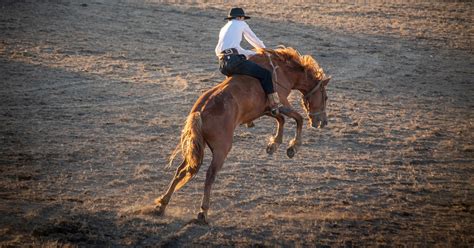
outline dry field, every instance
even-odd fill
[[[301,53],[313,55],[333,79],[329,86],[329,127],[317,130],[305,127],[303,148],[293,159],[286,158],[285,149],[295,127],[292,121],[287,122],[284,143],[273,157],[265,153],[266,144],[275,127],[274,121],[266,117],[255,121],[256,128],[239,127],[236,131],[233,148],[213,188],[208,226],[189,224],[198,212],[210,151],[206,151],[205,161],[198,176],[174,196],[164,217],[136,214],[137,210],[149,205],[165,190],[174,169],[165,169],[167,158],[178,141],[181,128],[188,112],[199,95],[222,80],[213,51],[224,16],[233,4],[204,1],[165,3],[159,1],[69,0],[2,0],[0,6],[0,246],[150,246],[183,247],[215,246],[346,247],[359,246],[474,247],[474,98],[473,3],[406,1],[388,4],[367,3],[349,4],[300,1],[267,1],[263,3],[240,3],[253,18],[248,22],[269,48],[282,44],[297,48]],[[296,108],[302,111],[299,105],[300,94],[295,92],[290,97]]]

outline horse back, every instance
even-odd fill
[[[200,111],[203,118],[208,118],[217,119],[224,118],[229,119],[238,124],[255,119],[262,115],[265,109],[266,99],[265,94],[258,80],[252,77],[243,75],[235,75],[226,79],[201,95],[196,102],[191,111],[192,112]]]

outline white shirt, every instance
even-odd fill
[[[221,52],[227,49],[234,48],[238,50],[239,54],[244,54],[247,58],[252,55],[257,54],[253,51],[244,49],[240,46],[242,40],[242,36],[255,48],[265,48],[264,43],[258,38],[245,21],[233,19],[233,20],[227,22],[227,24],[222,27],[219,34],[219,40],[215,50],[216,55],[219,56]]]

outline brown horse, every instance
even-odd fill
[[[153,212],[162,215],[173,193],[184,185],[198,172],[203,160],[205,145],[209,146],[212,153],[212,160],[207,172],[201,207],[197,221],[206,224],[207,214],[210,204],[210,197],[211,187],[216,177],[217,173],[222,167],[229,151],[231,150],[234,131],[239,124],[247,123],[264,115],[268,115],[268,106],[264,92],[258,80],[244,75],[234,75],[201,95],[193,107],[187,119],[181,135],[181,140],[171,157],[170,166],[177,153],[182,152],[183,161],[178,168],[165,194],[155,200],[156,205]],[[331,78],[325,78],[323,70],[311,56],[301,56],[294,48],[279,48],[274,50],[264,49],[260,50],[251,60],[272,71],[276,89],[283,104],[281,113],[294,119],[297,124],[296,136],[290,143],[287,153],[288,157],[293,157],[301,143],[301,135],[303,119],[301,115],[292,109],[287,97],[293,89],[298,90],[304,95],[302,101],[304,108],[308,115],[312,126],[322,128],[327,124],[327,117],[325,111],[327,98],[325,88]],[[281,114],[275,117],[278,123],[277,133],[272,139],[267,148],[268,153],[273,153],[282,142],[284,118]]]

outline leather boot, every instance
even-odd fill
[[[275,93],[268,94],[268,97],[270,105],[270,110],[272,115],[275,116],[279,114],[279,109],[282,105],[279,98],[278,93],[274,92]]]

